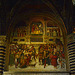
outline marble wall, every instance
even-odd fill
[[[0,75],[2,75],[4,68],[5,55],[6,48],[5,45],[6,36],[0,36]]]

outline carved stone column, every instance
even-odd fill
[[[3,73],[4,67],[5,56],[6,46],[5,42],[6,40],[6,36],[0,36],[0,75],[4,74]]]
[[[67,36],[67,47],[69,60],[70,71],[72,75],[74,74],[75,75],[75,33],[73,33]]]

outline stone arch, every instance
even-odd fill
[[[8,41],[7,42],[8,42],[8,44],[11,44],[9,43],[10,41],[9,39],[10,39],[10,34],[12,30],[13,30],[18,21],[21,21],[21,20],[25,22],[25,20],[27,21],[27,20],[29,20],[30,17],[35,17],[38,16],[38,17],[41,17],[44,18],[44,21],[46,21],[47,19],[51,20],[53,22],[53,24],[57,24],[61,29],[63,33],[64,44],[66,52],[65,53],[67,52],[67,50],[65,44],[66,44],[66,34],[67,34],[67,31],[65,27],[65,25],[62,19],[59,14],[57,12],[56,9],[53,7],[53,5],[50,3],[50,6],[49,3],[46,3],[48,7],[50,7],[51,9],[54,13],[50,13],[50,12],[42,12],[42,13],[37,13],[36,12],[35,13],[32,11],[32,12],[25,14],[25,13],[19,14],[17,13],[17,15],[16,15],[16,7],[21,7],[21,6],[19,6],[20,2],[13,8],[13,10],[11,11],[11,14],[10,17],[11,17],[11,20],[10,20],[10,26],[9,26],[9,29],[7,33],[7,39]],[[8,53],[6,54],[8,59],[5,59],[9,61],[9,56],[8,56],[9,54]],[[66,57],[66,61],[68,60],[68,56],[65,54]],[[8,45],[8,48],[7,48],[8,49],[7,52],[9,52],[9,45]],[[7,66],[6,67],[8,67],[9,62],[6,63]],[[68,68],[68,64],[67,64],[67,68]],[[45,2],[44,0],[41,0]],[[31,15],[30,13],[32,13]],[[14,16],[12,17],[12,16]],[[18,16],[20,16],[18,17]],[[20,19],[19,18],[20,17]],[[26,19],[24,20],[24,19]],[[24,3],[23,3],[24,4]],[[23,6],[23,5],[22,5]],[[11,31],[10,30],[11,30]],[[67,63],[68,63],[68,62]],[[68,69],[67,70],[68,70]]]

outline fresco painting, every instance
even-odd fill
[[[56,69],[59,69],[60,66],[61,69],[65,69],[65,63],[66,65],[65,61],[65,57],[63,47],[62,45],[52,44],[43,44],[39,45],[38,50],[35,49],[34,45],[26,44],[28,45],[24,44],[11,44],[10,47],[10,63],[9,64],[11,67],[14,66],[14,68],[21,68],[19,69],[23,68],[26,68],[30,66],[30,67],[34,67],[34,69],[39,66],[41,66],[44,68],[42,69],[49,67],[47,66],[52,66]],[[40,67],[38,68],[41,69]],[[37,64],[38,66],[36,66]]]
[[[32,22],[31,27],[31,34],[43,34],[43,24],[40,22]]]
[[[32,22],[28,27],[22,26],[21,26],[17,28],[16,29],[13,33],[14,34],[16,34],[17,31],[17,36],[13,35],[12,35],[10,44],[10,48],[9,55],[10,53],[9,60],[9,70],[13,71],[12,70],[24,71],[28,72],[27,71],[31,72],[29,71],[33,72],[38,71],[36,72],[42,71],[46,72],[45,71],[51,72],[49,71],[66,71],[66,63],[65,56],[64,51],[65,53],[63,38],[62,33],[60,28],[56,26],[50,26],[50,27],[46,25],[47,26],[43,25],[43,23],[41,22]],[[17,40],[14,40],[15,39]]]

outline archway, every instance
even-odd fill
[[[42,12],[42,13],[33,13],[32,11],[30,13],[22,13],[22,14],[18,14],[13,17],[11,23],[10,23],[10,27],[8,32],[8,35],[7,36],[8,36],[8,43],[10,44],[8,46],[9,49],[8,49],[8,53],[10,53],[10,57],[12,56],[13,57],[13,60],[15,60],[15,61],[13,61],[13,63],[10,64],[10,67],[14,62],[16,62],[15,65],[14,69],[19,66],[19,68],[21,68],[24,67],[24,69],[27,69],[28,66],[30,67],[30,66],[35,66],[34,68],[36,68],[36,69],[34,69],[34,71],[37,71],[38,69],[37,69],[38,67],[36,67],[36,65],[39,65],[40,66],[40,64],[41,64],[41,67],[43,66],[43,71],[51,71],[51,69],[50,69],[49,70],[47,69],[47,70],[44,70],[44,68],[50,67],[49,68],[54,67],[53,69],[54,69],[53,71],[56,71],[57,70],[58,71],[59,69],[57,68],[59,66],[61,67],[61,69],[63,68],[64,69],[63,72],[65,70],[66,71],[66,69],[64,69],[64,67],[62,67],[62,63],[63,63],[62,61],[59,62],[59,58],[58,57],[63,55],[63,57],[61,57],[62,59],[61,60],[63,60],[64,56],[63,52],[65,52],[65,56],[66,58],[64,59],[69,60],[67,59],[68,58],[66,52],[68,51],[66,50],[66,28],[65,28],[64,22],[62,20],[60,16],[57,16],[56,14],[53,13],[53,14],[52,13],[48,13],[48,12]],[[20,57],[20,61],[18,61],[19,59],[18,59],[18,54],[17,57],[16,56],[15,57],[11,55],[11,54],[15,54],[16,55],[15,53],[18,53],[22,51],[23,56]],[[56,55],[56,60],[55,61],[56,63],[53,64],[53,63],[51,63],[52,60],[50,55],[52,55],[55,50],[55,52],[54,55]],[[14,46],[17,45],[18,46],[18,49],[16,51],[14,50],[14,51],[10,50],[10,45],[13,45]],[[24,53],[27,53],[27,55],[25,55],[25,60],[28,60],[28,62],[24,63],[24,66],[23,63],[21,63],[21,58],[24,58]],[[43,51],[42,50],[43,53],[42,56],[40,56],[41,55],[41,52],[40,52],[41,50],[40,50],[41,47],[47,47],[47,50],[45,50],[45,48],[43,48]],[[49,46],[52,47],[53,46],[53,51],[52,52],[48,51],[48,49],[49,47],[46,46]],[[48,60],[45,60],[44,56],[45,54],[49,55],[48,57]],[[59,47],[61,50],[56,50],[57,45],[61,47]],[[9,63],[10,60],[10,58],[9,58],[9,54],[8,54],[8,62],[7,65],[9,65],[8,63]],[[31,48],[33,48],[34,46],[35,50],[30,51]],[[24,46],[25,48],[28,48],[27,51],[24,50]],[[30,60],[29,59],[27,59],[28,56],[30,56]],[[21,25],[17,25],[20,24],[19,21],[21,21]],[[34,61],[34,64],[29,64],[32,63]],[[57,64],[59,63],[60,65],[57,66]],[[29,54],[28,53],[27,51],[30,51]],[[12,32],[14,35],[11,35]],[[17,34],[14,34],[14,33],[17,33]],[[63,50],[63,47],[64,47],[64,50]],[[24,59],[23,62],[25,62]],[[47,62],[47,61],[50,61],[50,62]],[[67,64],[67,67],[68,67],[68,64]],[[33,69],[31,68],[30,70],[32,71],[31,69]],[[28,70],[25,70],[25,71],[28,71]],[[21,71],[23,70],[20,69]],[[24,31],[25,29],[26,31]],[[33,57],[32,59],[31,57]],[[31,61],[30,63],[29,61]],[[23,22],[23,25],[22,25]],[[61,54],[61,55],[58,54]],[[38,61],[38,62],[35,61]],[[35,64],[38,63],[38,64]],[[28,27],[26,28],[26,27]],[[15,31],[15,30],[17,30]],[[20,31],[20,30],[22,30]],[[17,31],[19,31],[17,32]],[[26,33],[26,32],[28,32]],[[44,45],[44,44],[46,44]],[[20,47],[20,46],[22,46]],[[30,47],[32,47],[30,48]],[[52,48],[51,49],[52,50]],[[31,55],[30,54],[31,53]],[[37,58],[39,58],[37,59]],[[40,59],[42,59],[40,60]],[[17,62],[16,61],[17,60]],[[64,61],[66,61],[64,60]],[[57,62],[58,61],[58,63]],[[39,63],[41,63],[39,64]],[[20,64],[22,64],[20,65]],[[20,18],[19,17],[20,17]],[[23,48],[22,48],[23,47]],[[28,47],[29,47],[29,48]],[[39,49],[38,49],[39,48]],[[65,50],[65,51],[64,51]],[[32,51],[33,51],[33,52]],[[12,52],[12,53],[11,53]],[[48,54],[47,54],[48,53]],[[40,54],[40,55],[39,55]],[[58,56],[57,56],[58,55]],[[17,59],[16,59],[17,58]],[[35,59],[36,59],[36,60]],[[57,59],[58,59],[58,60]],[[38,61],[39,60],[39,61]],[[61,63],[62,62],[62,63]],[[68,63],[68,62],[67,62]],[[16,64],[17,63],[17,64]],[[56,65],[55,65],[56,64]],[[22,65],[22,66],[21,66]],[[48,65],[49,65],[49,66]],[[37,69],[37,70],[36,69]],[[42,70],[42,69],[41,69]],[[61,71],[61,70],[60,71]]]
[[[57,63],[56,63],[56,67],[53,63],[53,66],[51,61],[52,61],[50,54],[51,55],[52,55],[54,51],[55,50],[57,51],[54,53],[58,54],[58,58],[56,55],[56,59],[55,63],[56,62],[59,60],[59,55],[60,57],[59,53],[62,53],[61,55],[64,55],[61,58],[64,58],[65,55],[63,53],[64,52],[65,48],[64,45],[65,43],[63,39],[65,35],[63,33],[64,31],[62,30],[64,30],[61,25],[59,21],[56,20],[56,22],[54,18],[49,18],[48,16],[48,18],[44,16],[40,16],[40,14],[37,18],[37,16],[30,17],[28,20],[19,22],[20,21],[14,22],[12,23],[15,24],[11,27],[11,31],[9,35],[10,40],[9,41],[11,47],[8,48],[10,48],[9,50],[10,54],[9,62],[10,62],[10,66],[13,65],[15,65],[14,69],[20,65],[19,69],[20,68],[24,67],[24,69],[28,67],[30,67],[35,66],[34,68],[37,68],[40,66],[44,68],[46,68],[46,72],[48,70],[47,67],[51,67],[49,68],[55,67],[52,70],[54,69],[54,71],[59,65],[61,67],[61,69],[65,67],[61,65],[65,65],[63,64],[58,65],[57,67]],[[28,61],[28,65],[27,62],[23,65],[23,63],[21,63],[21,57],[23,57],[24,58],[25,56],[27,57],[30,56],[30,62]],[[16,55],[19,55],[14,53],[18,53],[21,52],[22,50],[22,56],[20,56],[20,61],[18,61],[18,57],[16,57]],[[47,57],[48,56],[49,56],[46,61],[44,57],[45,52],[46,51]],[[26,54],[24,53],[29,53],[28,56],[24,55]],[[17,65],[12,63],[14,63],[14,62],[18,63]],[[63,63],[67,61],[63,60],[65,61],[61,63]],[[35,64],[30,64],[33,62]],[[42,46],[43,52],[41,49]],[[44,49],[46,49],[45,47],[47,47],[47,49],[47,50]],[[52,49],[53,46],[53,51],[51,51]],[[35,50],[32,49],[33,48],[33,46]],[[31,49],[33,50],[31,51],[29,50]],[[41,57],[41,53],[42,51],[42,55]],[[48,51],[49,53],[48,55],[47,53]],[[15,56],[11,56],[14,54]],[[13,60],[17,60],[17,62],[15,61]],[[36,67],[36,65],[38,65],[38,67]],[[38,71],[36,70],[34,69],[34,71]],[[67,70],[65,69],[64,69],[65,71]],[[58,47],[58,50],[56,50],[57,49]],[[10,60],[11,59],[12,57],[12,60]],[[29,59],[25,59],[26,60],[27,60]],[[49,69],[50,70],[51,72],[51,69]],[[59,70],[58,68],[57,71]],[[12,48],[13,46],[13,50]],[[16,46],[16,50],[15,48]],[[34,57],[33,55],[34,53]],[[62,60],[64,59],[60,59]],[[37,62],[38,64],[36,64]],[[64,47],[64,50],[63,49]],[[31,53],[31,56],[30,54]],[[49,61],[51,62],[48,62]],[[10,71],[10,68],[9,69]]]

